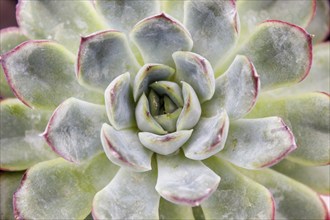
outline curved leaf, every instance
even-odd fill
[[[184,12],[184,1],[180,0],[162,0],[161,2],[160,0],[161,6],[161,11],[162,11],[170,15],[176,19],[181,22],[183,22]]]
[[[165,96],[166,95],[178,106],[183,106],[183,99],[179,85],[173,82],[167,81],[157,81],[151,84],[150,85],[150,86],[157,94]]]
[[[329,24],[330,16],[330,3],[326,0],[317,0],[316,3],[316,11],[315,15],[313,19],[307,28],[307,31],[315,36],[313,39],[314,43],[318,43],[326,39],[330,31],[330,22]]]
[[[1,117],[0,124],[0,169],[12,171],[20,170],[24,170],[42,161],[52,159],[56,157],[56,155],[47,144],[40,135],[46,125],[51,112],[38,111],[30,109],[16,99],[7,99],[0,102],[0,113]]]
[[[102,125],[106,120],[106,112],[104,106],[94,104],[82,101],[74,98],[70,98],[65,101],[55,110],[50,118],[43,136],[47,142],[58,155],[71,162],[80,163],[89,159],[102,151],[102,145],[99,137]]]
[[[140,51],[144,60],[144,63],[160,63],[174,67],[173,66],[172,54],[176,51],[190,51],[192,47],[193,42],[189,33],[181,23],[173,18],[163,13],[155,16],[146,18],[135,25],[135,26],[130,34],[131,38]]]
[[[84,99],[90,99],[94,101],[101,101],[101,96],[81,87],[75,79],[74,68],[74,55],[59,44],[51,41],[41,41],[28,41],[20,45],[6,54],[2,58],[2,63],[6,77],[16,97],[28,106],[54,109],[56,107],[63,101],[68,98],[73,96]]]

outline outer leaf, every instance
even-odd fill
[[[70,98],[63,102],[53,113],[49,121],[43,136],[47,142],[58,155],[71,162],[80,163],[91,158],[93,156],[102,152],[102,145],[99,136],[102,125],[106,120],[106,112],[104,106],[94,104],[82,101],[74,98]]]
[[[119,76],[114,80],[110,84],[105,91],[105,100],[107,113],[110,123],[114,127],[118,130],[127,128],[135,126],[134,108],[134,104],[131,86],[130,85],[130,73],[126,73]]]
[[[181,23],[173,18],[163,13],[147,18],[143,20],[136,24],[132,31],[130,35],[133,41],[136,45],[140,51],[144,60],[144,63],[160,63],[171,66],[174,64],[171,55],[176,51],[190,51],[192,47],[193,42],[189,33]]]
[[[292,24],[281,21],[273,20],[269,20],[262,23],[255,29],[253,33],[240,48],[231,55],[232,56],[238,53],[246,56],[252,61],[260,76],[261,86],[263,90],[272,89],[297,83],[304,79],[309,72],[312,62],[312,37],[305,30]],[[222,66],[223,68],[227,67],[234,57],[229,57]]]
[[[160,200],[159,209],[159,219],[162,220],[170,220],[170,219],[174,220],[183,219],[187,220],[191,220],[195,219],[192,212],[192,208],[189,206],[177,205],[170,202],[166,200],[161,198]]]
[[[140,130],[140,131],[151,132],[157,134],[166,134],[167,132],[161,126],[153,117],[150,113],[149,105],[147,97],[146,97],[144,93],[140,98],[138,102],[135,110],[135,114],[137,125]]]
[[[140,142],[136,131],[132,129],[130,130],[123,130],[119,131],[115,130],[111,125],[103,124],[101,132],[101,139],[104,151],[109,159],[114,163],[122,167],[124,167],[137,172],[142,172],[146,171],[151,170],[151,162],[152,152],[145,148]]]
[[[184,82],[182,82],[182,93],[184,101],[184,105],[179,117],[177,121],[177,130],[190,129],[194,127],[198,122],[200,118],[201,114],[201,107],[197,96],[195,92],[192,87],[188,84]]]
[[[322,41],[325,40],[328,35],[330,31],[330,22],[329,24],[330,16],[330,3],[326,0],[317,0],[316,3],[316,12],[314,17],[310,24],[307,28],[307,31],[315,36],[313,39],[314,42],[317,43]]]
[[[197,206],[205,200],[215,191],[218,186],[221,178],[211,170],[205,166],[202,162],[186,159],[182,153],[179,152],[175,155],[169,157],[157,155],[158,169],[158,178],[157,180],[156,189],[162,197],[169,201],[180,205]]]
[[[100,32],[81,38],[80,46],[78,55],[77,70],[77,76],[82,84],[89,85],[94,89],[103,91],[116,77],[126,72],[130,72],[134,77],[138,70],[139,66],[132,52],[129,47],[125,34],[114,30],[107,30],[109,31]]]
[[[255,108],[247,117],[254,118],[265,117],[275,115],[280,116],[292,131],[296,140],[297,146],[298,147],[294,152],[289,155],[289,159],[301,164],[317,166],[328,164],[330,163],[329,133],[330,119],[330,100],[328,94],[318,93],[300,94],[299,95],[277,98],[266,96],[258,102]]]
[[[132,172],[121,168],[115,177],[105,188],[98,192],[94,198],[93,205],[93,215],[94,219],[158,219],[158,207],[160,198],[154,187],[156,180],[155,173],[152,171],[142,173]]]
[[[275,205],[271,193],[263,186],[246,177],[233,168],[230,164],[224,162],[217,158],[213,157],[205,161],[206,165],[209,167],[222,177],[222,180],[216,191],[201,205],[206,219],[274,219],[275,211]]]
[[[220,60],[235,44],[238,37],[239,29],[239,22],[236,9],[235,1],[231,0],[230,1],[224,0],[219,1],[215,0],[209,1],[185,1],[185,10],[184,23],[192,35],[192,37],[194,44],[193,51],[203,56],[210,61],[211,64],[215,67]]]
[[[235,59],[227,71],[221,76],[216,79],[215,84],[215,92],[211,100],[203,104],[203,114],[209,116],[214,115],[218,112],[221,107],[227,110],[228,116],[232,119],[238,119],[244,117],[253,107],[257,99],[258,94],[260,89],[260,83],[259,76],[256,71],[251,61],[246,57],[241,55],[237,55]]]
[[[104,187],[100,183],[106,178],[109,182],[113,174],[108,170],[115,169],[110,163],[106,165],[103,160],[97,157],[88,164],[77,166],[62,159],[57,159],[37,164],[26,172],[22,180],[21,185],[14,195],[14,214],[17,219],[83,219],[91,212],[92,199],[97,191]],[[102,175],[91,175],[92,171],[91,167],[99,167],[102,166]]]
[[[307,27],[314,15],[315,11],[316,4],[317,0],[300,1],[302,0],[279,1],[267,0],[263,1],[253,0],[244,0],[242,1],[238,1],[237,5],[241,23],[242,31],[242,36],[246,35],[252,32],[256,25],[266,20],[273,19],[280,20],[292,23],[302,27]]]
[[[167,79],[176,71],[173,69],[165,65],[159,64],[146,64],[140,69],[135,78],[133,86],[134,98],[135,101],[139,100],[137,99],[143,94],[141,93],[147,92],[147,91],[149,84],[153,83],[153,82]]]
[[[222,150],[225,144],[228,132],[229,126],[229,119],[227,114],[223,109],[220,111],[215,116],[207,118],[202,117],[199,122],[194,128],[194,132],[189,140],[183,147],[184,152],[186,157],[195,160],[202,160],[207,158],[217,153]]]
[[[184,52],[178,51],[173,54],[173,58],[175,63],[176,69],[176,73],[175,77],[177,82],[181,81],[185,81],[187,83],[192,86],[196,93],[199,98],[200,102],[211,99],[214,93],[215,89],[215,84],[214,73],[211,65],[206,59],[199,55],[194,53],[188,52]]]
[[[21,43],[29,39],[26,36],[22,34],[19,28],[14,27],[10,27],[10,28],[1,29],[0,32],[0,46],[1,44],[0,51],[0,55],[1,55],[8,51],[12,49]],[[2,68],[0,66],[0,99],[6,97],[6,98],[11,97],[15,97],[6,81],[4,73]]]
[[[255,119],[242,119],[235,122],[231,123],[226,144],[224,149],[220,154],[220,156],[228,160],[238,166],[248,169],[256,169],[271,166],[283,159],[284,157],[297,148],[292,132],[283,121],[280,117],[270,117],[269,118]]]
[[[62,46],[54,42],[48,41],[29,41],[20,45],[2,57],[2,64],[8,81],[16,97],[28,106],[39,107],[54,108],[67,98],[74,96],[82,98],[92,99],[94,102],[100,100],[99,96],[81,87],[77,82],[74,76],[74,56]]]
[[[156,135],[152,133],[146,132],[140,132],[138,135],[141,142],[145,147],[159,154],[163,155],[167,155],[173,153],[179,149],[190,137],[192,133],[193,130],[183,130],[175,132],[164,135]]]
[[[278,219],[329,219],[329,216],[321,198],[313,191],[304,185],[289,178],[272,170],[268,169],[257,171],[250,171],[243,169],[239,169],[239,171],[256,181],[263,185],[270,190],[273,195],[275,201],[276,209],[275,217]]]
[[[24,170],[39,162],[55,158],[56,156],[49,147],[40,135],[45,126],[50,115],[50,112],[43,112],[30,109],[24,105],[17,99],[7,99],[0,102],[0,113],[1,117],[0,124],[0,169],[12,171],[19,170]]]
[[[48,1],[38,0],[30,1],[20,0],[18,5],[16,14],[19,25],[27,36],[33,39],[50,39],[55,40],[66,46],[68,48],[73,51],[77,51],[79,44],[79,39],[81,35],[85,35],[102,29],[106,27],[102,20],[97,14],[91,2],[87,1],[69,1],[64,4],[62,0],[56,0]]]
[[[13,195],[20,183],[21,178],[23,174],[23,172],[1,172],[0,175],[0,192],[1,190],[0,199],[0,219],[14,219],[13,210]]]
[[[161,10],[170,15],[181,22],[183,22],[184,12],[184,1],[178,0],[164,0],[159,2],[161,2]]]
[[[273,169],[286,175],[310,187],[317,192],[321,194],[324,194],[329,195],[330,193],[330,167],[329,165],[325,166],[311,167],[303,166],[299,164],[292,162],[288,160],[283,160],[278,164],[272,167]]]
[[[146,17],[159,13],[160,5],[159,1],[155,1],[133,0],[135,1],[127,0],[95,0],[94,2],[97,10],[105,17],[107,22],[110,27],[127,33],[131,30],[136,23]]]

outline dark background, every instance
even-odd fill
[[[17,26],[17,24],[15,14],[15,7],[17,3],[17,0],[0,0],[0,29],[7,27],[13,26]],[[330,32],[329,34],[326,40],[330,40]],[[330,0],[328,0],[329,2],[330,5]],[[261,1],[263,0],[259,0]],[[301,0],[303,1],[305,0]]]

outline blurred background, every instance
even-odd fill
[[[7,27],[13,26],[17,26],[15,15],[15,7],[17,3],[17,0],[0,0],[0,29]]]

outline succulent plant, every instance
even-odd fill
[[[315,43],[323,40],[324,34],[329,31],[329,6],[327,1],[238,1],[231,0],[185,1],[130,1],[126,0],[62,1],[21,1],[17,7],[18,28],[1,29],[1,61],[3,69],[1,76],[1,182],[1,219],[82,219],[86,218],[107,219],[329,219],[329,214],[320,194],[329,195],[329,125],[330,112],[329,91],[329,42],[312,46],[312,36],[304,28],[315,34]]]

